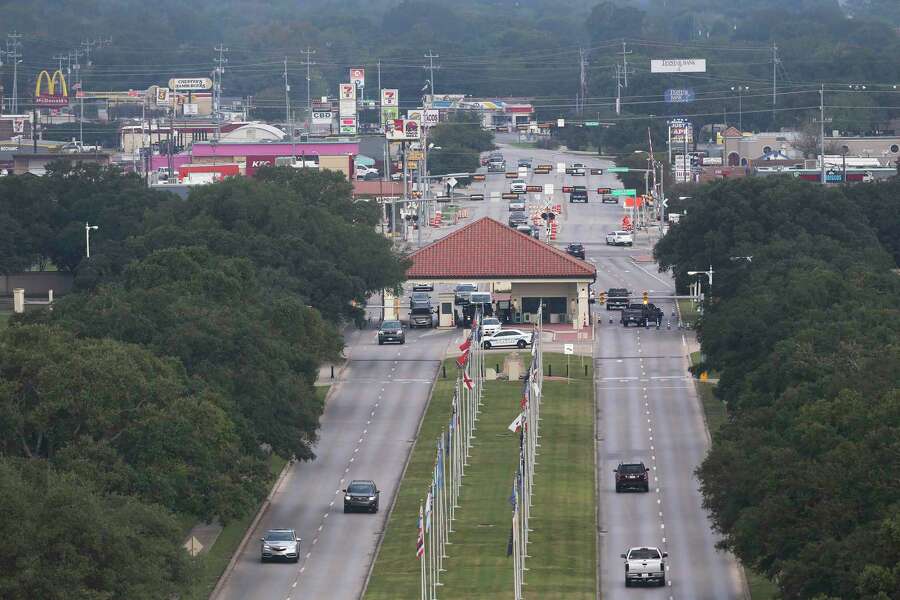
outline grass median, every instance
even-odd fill
[[[568,362],[572,380],[546,378],[543,392],[540,448],[536,468],[526,580],[529,596],[545,599],[595,599],[596,543],[593,443],[593,393],[591,361],[586,358],[587,376],[579,358],[545,353],[545,365],[552,365],[554,374],[563,374]],[[503,598],[512,596],[512,559],[505,556],[511,521],[511,508],[508,501],[518,458],[518,437],[506,428],[518,414],[522,382],[495,381],[486,383],[484,401],[463,484],[453,533],[450,538],[439,597],[457,599]],[[434,441],[448,421],[453,381],[438,380],[390,520],[365,596],[366,600],[419,597],[419,564],[415,557],[416,525],[419,505],[429,485],[434,455]],[[503,363],[502,356],[489,355],[485,364]],[[448,377],[456,372],[452,359],[447,365]],[[521,352],[526,366],[531,353]]]

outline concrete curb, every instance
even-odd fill
[[[441,366],[446,358],[438,359],[438,366],[429,391],[428,400],[423,410],[417,427],[415,436],[416,442],[410,448],[398,482],[397,489],[390,506],[385,517],[385,526],[384,530],[379,538],[369,566],[361,593],[359,597],[362,600],[365,596],[372,574],[374,570],[374,566],[384,540],[388,524],[392,516],[400,491],[400,485],[404,479],[414,451],[416,444],[418,444],[421,428],[433,397],[434,390],[441,373]],[[448,346],[452,343],[453,339],[448,341]]]

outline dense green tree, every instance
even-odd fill
[[[149,600],[170,597],[189,576],[185,552],[180,548],[181,534],[173,518],[163,509],[123,496],[101,494],[82,478],[55,469],[41,461],[17,460],[0,457],[0,573],[0,597],[10,600],[27,600],[35,598],[50,600],[111,600],[118,598]]]

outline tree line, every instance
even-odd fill
[[[340,174],[270,167],[253,179],[238,178],[194,190],[188,200],[146,189],[138,177],[99,167],[56,164],[45,177],[13,176],[0,179],[0,226],[16,240],[0,249],[0,262],[6,271],[43,264],[74,272],[76,291],[55,301],[52,311],[30,309],[0,333],[0,508],[6,516],[0,526],[0,596],[7,598],[165,598],[190,575],[177,517],[230,520],[253,511],[271,483],[267,459],[268,448],[285,457],[313,458],[322,406],[312,388],[321,362],[336,359],[342,351],[341,324],[358,318],[368,293],[404,280],[404,264],[376,231],[377,207],[352,201],[350,184]],[[101,226],[92,237],[91,259],[84,258],[84,221]]]
[[[750,178],[698,186],[687,200],[673,201],[671,209],[684,214],[654,250],[661,269],[673,269],[682,293],[690,281],[687,270],[715,270],[698,334],[706,360],[699,369],[715,369],[721,374],[715,395],[727,404],[728,420],[715,435],[711,451],[696,473],[715,529],[723,535],[722,546],[734,552],[744,564],[772,578],[785,598],[889,600],[900,590],[900,348],[900,279],[897,272],[900,213],[900,179],[849,187],[828,188],[787,178]]]

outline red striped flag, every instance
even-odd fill
[[[464,383],[469,390],[472,390],[474,386],[473,387],[473,382],[471,378],[469,376],[467,371],[463,371],[463,379]]]
[[[467,351],[469,348],[471,344],[471,338],[466,338],[466,340],[460,345],[459,346],[459,350],[463,352]]]
[[[420,510],[418,520],[418,534],[416,546],[416,554],[417,558],[421,559],[423,557],[425,549],[424,537],[423,514],[423,510],[420,503]]]
[[[469,354],[469,350],[467,350],[463,352],[463,353],[457,360],[458,367],[462,368],[467,362]]]

